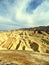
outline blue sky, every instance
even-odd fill
[[[45,26],[49,25],[49,0],[0,0],[0,30],[8,30],[21,28],[32,27],[41,26],[45,25]]]

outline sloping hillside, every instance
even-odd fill
[[[47,31],[45,31],[45,30],[49,29],[49,27],[45,27],[45,28],[44,27],[35,27],[35,28],[29,28],[29,29],[19,29],[19,30],[12,30],[12,31],[2,31],[0,32],[0,50],[29,50],[29,51],[36,51],[36,52],[41,52],[41,53],[49,53],[49,33],[48,33],[49,31],[47,32]],[[46,29],[44,30],[44,29]]]
[[[7,50],[9,51],[0,51],[0,65],[49,65],[49,54],[43,53],[37,53],[30,51],[11,51]]]

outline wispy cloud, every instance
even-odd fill
[[[9,28],[6,29],[17,29],[15,28],[22,27],[32,27],[42,25],[48,25],[49,23],[49,1],[47,0],[37,0],[39,1],[35,0],[0,0],[0,25],[1,23],[4,24],[5,22],[6,25],[10,24],[9,27]],[[13,27],[13,28],[10,26],[10,25],[14,25],[16,25],[14,26]],[[17,24],[19,26],[17,27],[16,26]],[[1,24],[1,26],[2,26],[2,25]],[[1,29],[2,29],[2,28],[1,27]],[[5,29],[5,28],[4,27],[4,29]]]
[[[33,8],[32,8],[32,12],[31,13],[28,13],[26,12],[26,8],[28,5],[28,3],[33,1],[28,1],[26,2],[27,3],[27,5],[26,4],[24,5],[25,7],[23,7],[22,3],[18,5],[21,7],[19,9],[17,9],[17,13],[16,13],[16,16],[18,20],[20,20],[20,22],[23,22],[26,21],[28,24],[27,25],[28,27],[38,26],[38,25],[48,25],[49,22],[49,18],[48,17],[49,17],[49,2],[47,0],[44,1],[40,4],[38,2],[39,6],[34,11]],[[31,5],[30,7],[32,7]],[[25,2],[25,1],[22,1]],[[37,1],[37,0],[36,1]],[[33,2],[34,2],[34,1]],[[36,2],[35,2],[36,3]],[[21,8],[22,7],[22,8]],[[28,7],[29,8],[29,7]]]

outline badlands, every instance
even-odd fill
[[[0,31],[0,65],[49,65],[49,26],[41,26],[39,27],[31,28],[27,28],[15,30],[7,31]]]

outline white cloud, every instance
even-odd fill
[[[0,22],[10,22],[13,21],[8,18],[1,16],[0,17]]]
[[[28,27],[32,21],[31,15],[28,15],[25,11],[28,5],[28,3],[32,0],[19,0],[22,2],[19,2],[18,7],[17,9],[16,7],[16,20],[20,21],[21,22],[25,22],[29,23]]]
[[[28,5],[28,3],[32,0],[27,1],[29,0],[24,1],[26,0],[24,0],[20,2],[19,3],[18,7],[20,7],[16,9],[16,20],[17,20],[21,22],[25,22],[25,21],[29,24],[26,26],[30,26],[28,27],[32,26],[36,26],[37,23],[37,26],[39,22],[39,26],[41,23],[41,25],[45,25],[43,24],[47,25],[49,20],[49,2],[46,0],[33,11],[32,14],[26,13],[25,10]],[[42,24],[42,22],[43,22],[43,23]]]
[[[33,16],[34,18],[34,22],[35,26],[37,22],[37,25],[39,23],[43,25],[46,24],[44,25],[48,25],[49,19],[49,2],[45,1],[33,12],[32,18]]]
[[[17,0],[17,2],[16,1],[13,3],[13,5],[10,5],[7,1],[6,3],[8,3],[7,5],[7,13],[8,14],[7,17],[6,16],[4,17],[4,16],[0,16],[0,20],[1,22],[7,22],[7,23],[9,22],[9,23],[11,23],[11,24],[14,23],[15,24],[15,23],[18,23],[19,25],[23,27],[22,25],[24,24],[24,22],[27,22],[25,24],[27,24],[27,27],[38,26],[38,25],[48,25],[49,24],[49,3],[48,0],[45,0],[41,5],[38,6],[34,11],[33,10],[31,14],[28,13],[26,12],[26,9],[30,1],[31,2],[31,0]],[[21,25],[20,23],[22,23]],[[8,1],[8,0],[7,0]]]

